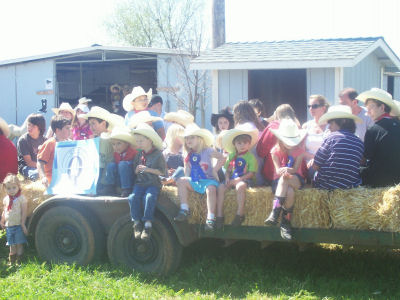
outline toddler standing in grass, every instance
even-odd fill
[[[6,229],[7,245],[10,246],[9,261],[9,265],[13,265],[15,262],[20,264],[23,253],[23,244],[27,242],[25,235],[29,234],[28,233],[25,223],[27,214],[27,202],[25,198],[21,193],[21,189],[20,182],[17,176],[9,173],[5,178],[3,182],[3,186],[7,194],[7,195],[3,200],[3,212],[1,218],[1,227]]]

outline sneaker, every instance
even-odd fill
[[[292,228],[289,220],[288,220],[284,217],[282,217],[282,221],[280,227],[280,232],[282,239],[287,240],[292,240]]]
[[[145,227],[141,234],[141,239],[145,241],[148,241],[150,239],[152,230],[152,227]]]
[[[224,217],[216,217],[216,220],[215,225],[217,226],[215,226],[217,230],[219,230],[223,228],[224,224]]]
[[[282,207],[277,207],[279,208],[274,208],[271,212],[268,218],[264,221],[265,225],[276,225],[278,222],[279,217],[282,210]]]
[[[174,217],[174,220],[180,222],[186,221],[188,218],[190,214],[188,210],[182,209],[180,209],[177,216]]]
[[[234,219],[231,224],[232,227],[237,227],[241,226],[241,225],[245,219],[245,216],[236,215]]]
[[[205,225],[205,229],[204,227],[205,231],[206,231],[210,232],[215,230],[215,225],[216,227],[215,220],[216,219],[207,219]]]
[[[131,189],[122,189],[121,193],[121,197],[124,198],[128,197],[130,194],[131,193]]]
[[[133,226],[134,232],[134,238],[136,239],[140,239],[142,234],[143,226],[144,225],[140,222],[136,223],[135,222]]]

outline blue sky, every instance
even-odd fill
[[[400,56],[400,1],[396,0],[294,0],[226,0],[226,33],[227,41],[254,41],[323,38],[350,37],[384,36],[386,41],[393,50]],[[0,51],[0,60],[8,59],[89,46],[95,43],[106,45],[119,45],[106,32],[103,26],[104,19],[110,14],[117,0],[71,0],[67,1],[51,0],[15,0],[13,1],[1,1],[0,8],[0,36],[2,40]],[[205,0],[209,13],[211,0]]]

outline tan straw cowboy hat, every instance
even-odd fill
[[[238,125],[234,128],[229,130],[223,131],[222,136],[222,148],[226,151],[230,153],[232,153],[236,152],[235,146],[233,144],[234,139],[238,136],[243,135],[249,135],[251,138],[250,148],[251,148],[257,143],[258,139],[258,135],[259,131],[253,126],[249,123],[243,123],[245,124],[240,124]]]
[[[60,111],[67,111],[71,113],[73,115],[75,115],[75,111],[74,110],[69,103],[65,102],[61,103],[61,104],[59,108],[52,108],[52,111],[57,115],[58,115]]]
[[[164,119],[165,121],[177,123],[183,126],[184,127],[188,126],[190,124],[194,123],[194,116],[188,112],[183,110],[179,110],[176,112],[170,112],[166,114],[165,113]]]
[[[353,115],[350,107],[346,105],[335,105],[329,107],[327,112],[323,115],[320,118],[318,123],[321,125],[326,124],[329,120],[336,119],[342,119],[340,118],[347,119],[352,119],[357,123],[363,123],[362,119],[355,115]]]
[[[110,136],[111,139],[116,139],[124,141],[132,145],[133,146],[135,146],[135,140],[131,131],[126,127],[117,126],[112,129]]]
[[[133,134],[139,134],[144,136],[148,138],[153,142],[153,146],[158,149],[161,150],[162,150],[163,146],[163,142],[162,140],[155,130],[149,125],[145,123],[141,123],[143,124],[139,124],[136,128],[132,130]]]
[[[139,124],[144,123],[160,121],[164,120],[160,117],[152,116],[149,111],[140,111],[132,116],[129,122],[129,126],[130,128],[134,128],[138,126]]]
[[[150,100],[152,96],[152,89],[150,88],[147,93],[141,86],[137,86],[135,87],[134,87],[131,93],[126,95],[123,100],[123,106],[124,110],[128,112],[132,110],[133,110],[132,101],[136,99],[137,97],[145,95],[149,101],[151,101]]]
[[[360,94],[356,97],[356,99],[365,103],[368,99],[372,99],[380,101],[384,103],[389,106],[391,110],[390,114],[394,116],[398,116],[400,112],[399,108],[398,107],[394,101],[391,94],[381,89],[377,88],[373,88]]]
[[[184,134],[184,137],[193,136],[198,136],[202,138],[203,138],[204,141],[206,146],[209,147],[213,145],[214,143],[214,136],[209,130],[202,128],[199,127],[194,123],[190,124],[185,128]]]
[[[306,130],[299,129],[297,125],[292,119],[288,118],[287,118],[280,121],[280,124],[278,129],[271,129],[271,132],[281,141],[286,145],[292,147],[297,146],[303,140],[307,133]]]

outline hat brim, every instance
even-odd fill
[[[352,119],[357,123],[361,123],[363,122],[361,118],[357,116],[350,113],[335,111],[331,111],[333,112],[328,112],[321,116],[318,122],[321,125],[328,123],[329,120],[336,119]]]
[[[132,101],[136,99],[137,97],[145,95],[148,99],[150,103],[150,101],[152,97],[152,89],[150,88],[147,93],[141,93],[133,94],[131,93],[126,95],[123,100],[123,106],[124,110],[128,112],[133,110],[133,108]]]
[[[170,112],[166,114],[165,113],[164,120],[168,122],[173,122],[182,125],[183,127],[187,127],[190,124],[194,123],[194,119],[195,118],[180,114],[177,112]]]
[[[9,127],[7,123],[4,119],[0,118],[0,128],[3,133],[4,136],[7,137],[9,136],[10,132]]]
[[[157,132],[152,129],[144,128],[137,128],[132,130],[133,132],[133,134],[139,134],[144,136],[148,138],[153,142],[153,146],[158,149],[161,150],[163,147],[163,142],[161,138],[157,133]]]
[[[114,134],[111,133],[110,138],[112,139],[116,139],[124,141],[134,146],[136,145],[134,137],[132,135],[120,133]]]
[[[193,136],[197,136],[202,137],[207,147],[211,147],[214,143],[214,136],[209,130],[201,128],[197,128],[197,129],[185,131],[184,136],[184,137]]]
[[[294,147],[298,145],[303,141],[307,134],[307,131],[302,129],[300,130],[299,131],[299,136],[294,137],[290,137],[284,136],[280,134],[279,129],[270,129],[273,134],[277,137],[277,139],[284,143],[286,145],[292,147]]]
[[[400,113],[400,109],[396,104],[392,98],[379,92],[380,91],[370,91],[372,90],[361,93],[356,98],[356,99],[365,103],[368,99],[372,99],[380,101],[384,103],[389,106],[391,109],[390,115],[394,116],[398,116]]]
[[[236,150],[234,145],[233,144],[234,139],[238,136],[243,135],[248,135],[251,137],[250,148],[251,148],[257,143],[258,139],[258,130],[256,129],[249,131],[251,130],[243,130],[235,128],[230,130],[224,131],[222,138],[222,148],[226,151],[230,153],[234,153]]]
[[[234,122],[233,115],[229,114],[212,114],[211,117],[211,123],[213,127],[217,128],[218,123],[218,119],[221,117],[227,118],[231,125]]]
[[[56,108],[52,108],[52,111],[57,115],[58,115],[60,111],[66,111],[70,112],[74,117],[75,113],[75,110],[73,109],[64,109]]]
[[[135,114],[131,119],[129,123],[129,127],[132,128],[136,128],[139,124],[144,123],[162,121],[164,120],[160,117],[152,116],[151,115],[147,117],[140,117],[136,119],[135,118]]]

